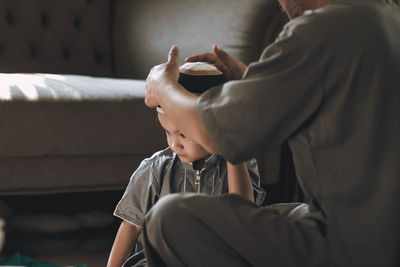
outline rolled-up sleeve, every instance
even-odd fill
[[[121,199],[115,208],[114,215],[133,224],[142,226],[144,217],[148,210],[152,207],[159,197],[159,184],[148,162],[144,160],[133,174],[127,187]]]

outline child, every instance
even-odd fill
[[[167,194],[182,192],[193,192],[217,195],[225,193],[236,193],[260,206],[265,199],[265,192],[260,186],[256,159],[236,165],[231,164],[218,155],[210,154],[201,146],[189,139],[174,126],[163,112],[161,107],[157,107],[158,119],[165,131],[169,147],[144,160],[133,174],[122,198],[115,209],[114,215],[122,219],[108,262],[108,267],[121,266],[131,251],[133,245],[137,243],[136,252],[141,251],[141,245],[138,241],[138,237],[142,229],[142,223],[145,215],[158,199]],[[211,87],[223,83],[223,74],[213,66],[206,63],[197,62],[195,63],[187,63],[180,67],[180,83],[191,92],[199,93]],[[136,263],[140,260],[145,261],[143,251],[130,259],[129,263]],[[124,266],[129,266],[128,261]]]

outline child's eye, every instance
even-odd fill
[[[185,135],[181,133],[180,136],[180,137],[185,138]]]
[[[170,133],[168,130],[165,130],[166,135],[167,134],[171,134]]]

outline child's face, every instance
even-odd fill
[[[179,157],[181,161],[188,163],[194,163],[194,162],[204,158],[210,154],[200,145],[188,138],[175,127],[165,114],[158,113],[158,118],[162,127],[164,128],[167,138],[168,144],[172,151],[176,153]]]

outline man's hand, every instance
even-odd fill
[[[145,93],[145,104],[149,107],[153,108],[159,105],[159,100],[162,96],[163,91],[167,88],[169,83],[177,83],[179,76],[179,47],[175,45],[171,47],[168,56],[168,60],[166,63],[158,65],[152,68],[146,80]]]
[[[243,62],[233,57],[220,48],[216,45],[214,45],[213,50],[214,53],[206,53],[194,55],[187,58],[186,59],[187,62],[194,62],[201,61],[209,63],[215,65],[219,70],[223,72],[228,80],[240,80],[243,76],[247,67]]]

